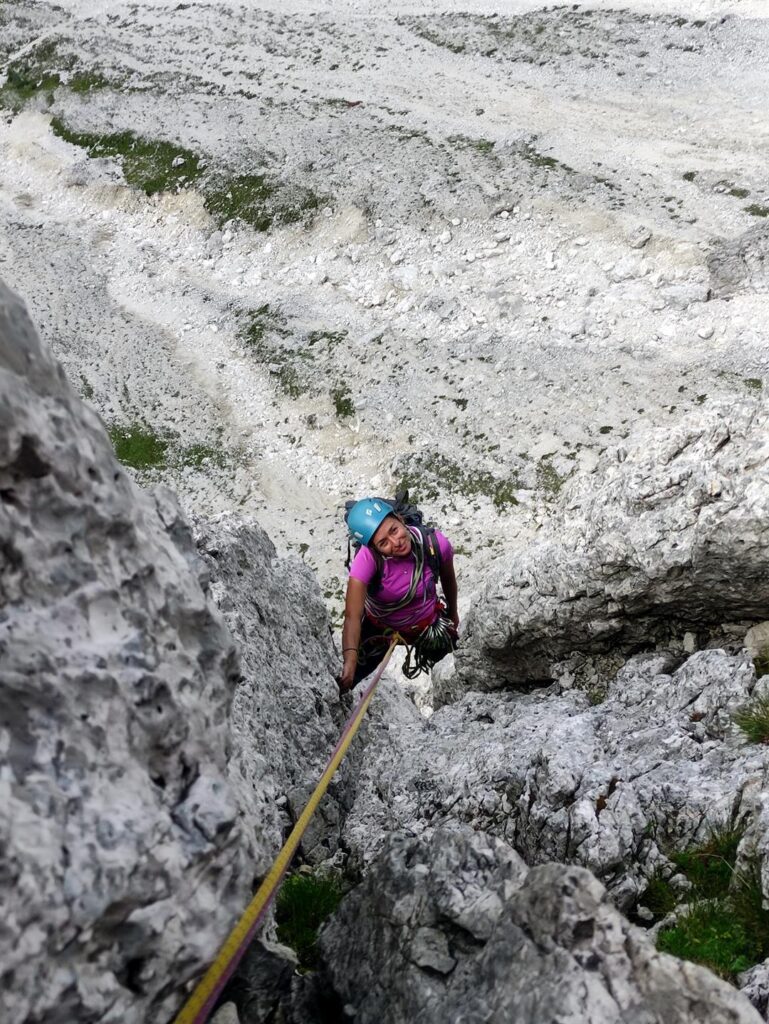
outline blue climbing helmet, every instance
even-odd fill
[[[354,503],[346,513],[345,518],[351,539],[357,545],[368,545],[379,527],[386,517],[394,512],[393,506],[379,498],[365,498]]]

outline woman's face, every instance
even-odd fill
[[[371,544],[383,557],[404,557],[410,553],[412,540],[407,528],[395,515],[388,515],[374,534]]]

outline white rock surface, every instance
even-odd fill
[[[257,523],[226,518],[197,525],[198,556],[192,534],[170,491],[142,492],[117,462],[97,415],[73,393],[49,352],[40,345],[20,301],[0,285],[0,794],[0,838],[4,850],[1,1020],[13,1024],[42,1019],[130,1024],[171,1018],[189,981],[197,980],[247,902],[253,879],[264,875],[333,748],[344,717],[333,676],[336,665],[326,610],[311,571],[298,560],[281,558]],[[353,759],[338,776],[302,847],[309,862],[335,854],[341,817],[340,796]],[[242,660],[212,597],[243,647]]]
[[[0,637],[2,717],[0,732],[0,837],[4,851],[1,1016],[9,1024],[36,1019],[134,1023],[171,1016],[179,988],[201,971],[246,893],[256,844],[242,817],[251,805],[239,802],[227,779],[229,708],[239,672],[237,652],[221,618],[201,589],[193,541],[171,492],[161,490],[154,497],[139,491],[116,461],[101,421],[70,389],[59,366],[38,341],[20,301],[0,285]]]
[[[411,709],[394,687],[383,690],[370,714],[372,719],[353,807],[344,825],[345,844],[359,865],[371,862],[389,831],[428,835],[447,821],[459,821],[507,840],[530,865],[558,861],[585,865],[608,887],[614,900],[627,911],[634,906],[656,867],[672,867],[665,852],[706,840],[711,825],[738,821],[748,826],[746,842],[763,861],[769,891],[769,828],[763,784],[769,760],[765,746],[746,744],[730,717],[756,690],[755,672],[745,655],[712,650],[695,653],[675,670],[677,659],[664,654],[635,656],[608,685],[594,693],[556,687],[531,694],[470,693],[457,703],[439,709],[427,722]]]
[[[464,827],[440,829],[429,840],[394,836],[371,868],[361,886],[348,896],[321,935],[321,949],[327,956],[324,975],[349,1016],[363,1024],[396,1024],[418,1020],[431,1024],[484,1021],[493,1024],[550,1024],[553,1020],[605,1024],[633,1021],[666,1024],[755,1024],[762,1019],[743,995],[705,969],[656,952],[648,936],[625,921],[607,898],[604,888],[584,869],[552,863],[529,871],[506,843]]]
[[[706,638],[727,622],[764,620],[769,613],[769,444],[766,437],[769,420],[763,403],[745,403],[693,414],[672,431],[654,431],[608,453],[599,475],[582,477],[564,493],[562,507],[540,539],[510,557],[493,573],[468,617],[462,645],[456,655],[456,674],[442,677],[436,689],[436,702],[450,700],[464,689],[493,689],[553,677],[555,665],[573,653],[623,655],[658,641],[665,643],[690,631]]]

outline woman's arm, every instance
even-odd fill
[[[456,629],[459,625],[459,619],[457,606],[458,590],[454,568],[453,560],[441,563],[440,572],[440,578],[441,584],[446,601],[448,614]]]
[[[352,686],[358,659],[358,650],[360,642],[361,623],[367,591],[367,585],[360,580],[350,576],[348,582],[345,606],[345,615],[342,636],[343,658],[343,666],[339,681],[340,690],[344,691],[349,690]]]

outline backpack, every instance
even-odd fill
[[[417,505],[410,503],[408,489],[397,490],[394,498],[374,498],[392,507],[393,511],[401,517],[406,525],[418,529],[424,541],[425,565],[430,567],[437,584],[440,578],[441,552],[435,537],[435,528],[430,524],[424,524],[424,515]],[[373,592],[379,587],[383,567],[381,555],[372,550],[377,564],[377,571],[369,586]],[[361,544],[348,536],[348,544],[345,568],[349,569],[353,557],[360,550]],[[347,500],[345,504],[344,520],[347,525],[350,510],[356,504],[356,500]]]

